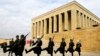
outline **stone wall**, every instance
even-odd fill
[[[44,43],[47,43],[49,37],[55,36],[54,37],[54,41],[56,44],[54,45],[59,46],[61,39],[63,36],[66,40],[67,45],[66,49],[68,46],[68,45],[70,38],[73,38],[74,40],[75,45],[78,39],[79,40],[80,38],[82,45],[82,51],[100,51],[100,26],[96,27],[95,27],[87,29],[81,29],[68,31],[59,33],[50,34],[44,35],[44,38],[46,42]]]

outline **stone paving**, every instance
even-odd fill
[[[82,52],[81,56],[100,56],[100,52]],[[35,55],[33,51],[27,54],[25,52],[23,53],[24,55],[22,56],[37,56],[36,53]],[[2,49],[0,49],[0,56],[8,56],[8,53],[4,53],[3,54]],[[48,55],[46,51],[43,51],[40,56],[50,56],[49,53]],[[56,54],[53,55],[55,56],[62,56],[59,52]],[[69,52],[64,55],[66,56],[71,56],[71,54]],[[74,56],[78,56],[78,53],[76,52],[74,52]],[[14,53],[13,56],[15,56]]]

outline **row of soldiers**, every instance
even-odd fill
[[[65,50],[66,44],[65,39],[63,37],[62,40],[60,43],[60,45],[58,49],[56,50],[54,50],[54,43],[53,39],[55,38],[49,38],[48,46],[47,47],[42,49],[41,47],[42,45],[42,40],[41,40],[43,36],[40,38],[41,37],[37,37],[37,41],[34,43],[33,41],[33,45],[37,45],[34,47],[33,47],[30,49],[29,50],[25,49],[26,54],[32,51],[35,51],[33,52],[37,54],[37,56],[40,56],[41,52],[42,51],[46,50],[48,53],[49,54],[52,56],[53,56],[53,50],[55,54],[59,51],[63,56],[65,56],[65,51],[67,54],[68,50],[72,55],[73,56],[73,52],[76,51],[78,52],[79,56],[81,55],[81,44],[79,40],[77,42],[75,50],[74,47],[73,49],[74,45],[73,39],[70,39],[69,46],[67,50]]]
[[[26,54],[32,51],[34,51],[35,54],[37,54],[37,56],[40,56],[41,52],[42,51],[46,50],[48,53],[49,54],[52,56],[53,56],[53,50],[55,54],[56,53],[59,51],[63,56],[65,56],[65,51],[67,54],[68,50],[72,55],[73,56],[73,52],[76,51],[79,53],[79,56],[82,54],[80,54],[81,52],[81,45],[80,41],[77,42],[75,50],[74,47],[73,49],[74,45],[73,39],[70,39],[69,46],[67,50],[65,50],[66,44],[65,40],[63,37],[62,40],[58,49],[56,50],[54,50],[54,44],[55,46],[53,39],[55,38],[53,37],[54,38],[49,38],[48,46],[47,47],[42,49],[41,46],[42,48],[43,41],[42,43],[43,34],[40,38],[38,35],[36,42],[33,41],[32,45],[34,46],[35,45],[37,46],[33,47],[30,49],[29,50],[25,49]],[[16,39],[17,40],[13,41],[13,38],[10,45],[9,46],[5,45],[3,47],[4,53],[8,51],[9,51],[9,54],[15,53],[16,56],[23,56],[23,53],[25,45],[26,37],[28,34],[26,36],[22,35],[21,36],[20,40],[18,35],[17,34]],[[9,49],[6,48],[9,47]]]

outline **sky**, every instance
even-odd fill
[[[55,8],[56,8],[65,4],[71,1],[72,0],[0,0],[0,38],[13,38],[17,35],[26,34],[31,30],[31,22],[32,18],[33,18],[44,13],[54,9]],[[100,5],[99,7],[100,3],[100,0],[75,0],[78,2],[86,8],[92,12],[99,17],[100,17]]]

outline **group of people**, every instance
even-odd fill
[[[1,48],[3,48],[3,51],[4,53],[9,52],[8,56],[13,56],[12,53],[15,53],[15,56],[23,56],[23,52],[25,47],[26,39],[26,38],[29,33],[26,35],[24,35],[22,34],[19,39],[19,35],[16,36],[16,40],[14,41],[13,39],[11,40],[9,45],[7,45],[7,42],[5,42],[1,44]]]
[[[9,46],[8,47],[5,43],[3,47],[4,53],[8,51],[9,51],[9,54],[15,53],[16,56],[23,56],[23,54],[24,48],[26,53],[26,54],[32,51],[34,51],[35,54],[37,54],[37,56],[40,56],[42,51],[46,50],[48,53],[49,54],[52,56],[53,56],[53,52],[54,53],[56,54],[58,51],[64,56],[65,56],[65,52],[66,53],[69,51],[71,54],[73,56],[73,52],[76,51],[78,52],[79,56],[81,55],[81,44],[79,40],[76,44],[76,48],[74,50],[74,44],[73,39],[70,39],[69,46],[67,49],[68,50],[65,50],[66,44],[65,40],[63,37],[62,40],[60,43],[60,45],[58,49],[56,50],[54,50],[54,45],[55,47],[54,40],[53,42],[54,36],[53,38],[49,38],[48,46],[45,48],[41,48],[43,44],[42,40],[43,36],[44,35],[40,36],[42,37],[38,36],[36,42],[33,41],[32,43],[32,47],[33,45],[34,47],[33,46],[32,48],[28,50],[23,47],[25,47],[25,44],[26,38],[28,34],[26,36],[22,35],[21,36],[20,40],[18,35],[17,34],[16,39],[14,42],[12,38],[12,40]],[[34,46],[34,45],[35,45],[36,46]],[[10,49],[7,49],[8,48]]]
[[[66,44],[65,39],[63,37],[62,40],[60,43],[60,45],[58,49],[56,50],[54,50],[54,44],[55,46],[53,39],[55,38],[53,37],[54,38],[49,38],[48,46],[45,48],[41,48],[42,44],[42,40],[41,39],[42,39],[43,35],[41,38],[39,37],[38,37],[36,42],[32,42],[34,43],[32,44],[37,46],[33,47],[30,49],[29,50],[25,49],[25,52],[28,53],[32,51],[35,51],[33,52],[37,54],[37,56],[40,56],[41,52],[42,51],[46,50],[48,53],[49,54],[52,56],[53,56],[53,51],[55,54],[59,51],[63,56],[65,56],[65,51],[67,54],[68,50],[72,55],[73,56],[73,52],[76,51],[78,52],[79,56],[81,55],[81,44],[79,40],[77,42],[75,50],[74,48],[74,44],[73,39],[70,39],[69,46],[67,50],[65,50]]]

